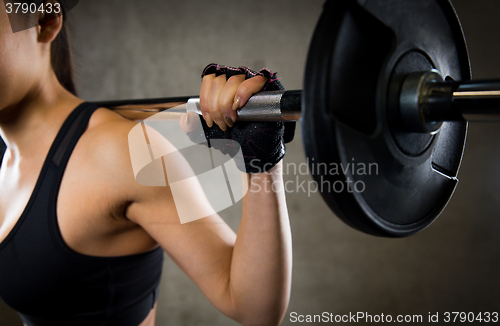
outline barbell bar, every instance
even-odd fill
[[[400,96],[400,113],[403,118],[405,125],[409,131],[435,133],[443,121],[472,121],[477,122],[500,121],[500,80],[492,80],[460,82],[445,82],[437,70],[409,74],[403,84]],[[270,91],[258,93],[250,98],[245,106],[237,110],[238,120],[262,122],[269,121],[299,121],[302,111],[302,90],[292,90],[290,91]],[[131,119],[143,120],[153,114],[167,110],[183,113],[192,111],[202,116],[198,97],[180,97],[149,99],[124,100],[103,102],[95,102],[100,106],[110,108]]]
[[[500,81],[472,81],[467,47],[460,22],[450,0],[327,0],[310,44],[304,79],[304,90],[256,94],[238,113],[239,121],[300,121],[304,148],[312,177],[317,183],[323,198],[335,214],[351,227],[372,235],[390,237],[405,237],[421,231],[433,223],[447,205],[458,183],[457,175],[460,166],[467,134],[467,120],[498,120],[500,111]],[[199,101],[190,97],[99,102],[100,106],[112,108],[130,119],[142,120],[165,109],[199,112]],[[340,184],[363,185],[362,189],[349,187],[338,188]],[[366,166],[377,166],[375,171],[367,171]]]

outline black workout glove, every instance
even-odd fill
[[[250,122],[236,121],[232,128],[222,131],[215,123],[211,129],[206,124],[204,119],[200,116],[201,122],[208,145],[209,146],[219,150],[224,154],[228,154],[233,158],[238,152],[239,148],[234,146],[234,142],[222,140],[231,140],[235,141],[240,145],[243,154],[244,162],[235,161],[241,171],[249,173],[258,173],[267,171],[273,167],[285,156],[286,149],[284,144],[293,140],[295,129],[295,122]],[[258,72],[253,71],[245,67],[236,68],[210,64],[204,70],[202,74],[202,78],[207,75],[214,74],[217,76],[225,74],[227,79],[235,75],[239,75],[243,74],[248,79],[260,75],[266,77],[267,81],[261,91],[285,90],[284,86],[279,82],[276,74],[267,69],[263,69]],[[202,133],[196,130],[187,134],[193,142],[201,143],[198,138]]]

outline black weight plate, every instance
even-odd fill
[[[323,197],[333,211],[347,224],[361,231],[377,236],[398,237],[408,236],[422,230],[432,223],[443,210],[454,192],[466,137],[467,126],[465,122],[444,123],[438,134],[431,135],[406,132],[401,126],[398,104],[399,89],[405,74],[436,68],[445,78],[457,80],[470,80],[470,70],[467,50],[462,30],[452,4],[447,0],[331,0],[326,2],[310,46],[304,82],[303,109],[301,124],[303,141],[311,173],[318,184]]]

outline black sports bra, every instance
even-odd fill
[[[97,108],[94,104],[83,103],[74,110],[65,121],[54,141],[46,158],[31,197],[21,216],[11,232],[0,244],[0,296],[6,303],[19,312],[22,320],[29,326],[70,326],[83,325],[102,326],[106,325],[137,326],[145,319],[156,302],[163,261],[163,251],[160,247],[152,251],[142,254],[118,257],[95,257],[83,255],[73,251],[64,243],[57,224],[56,209],[57,196],[66,165],[77,142],[85,130],[91,115]],[[1,158],[4,151],[0,148]]]

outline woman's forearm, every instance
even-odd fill
[[[290,226],[283,185],[282,166],[281,162],[268,172],[248,175],[248,191],[243,200],[243,209],[242,218],[233,252],[230,275],[229,289],[232,302],[238,314],[238,320],[245,325],[277,325],[283,317],[288,305],[291,285],[292,250]]]

